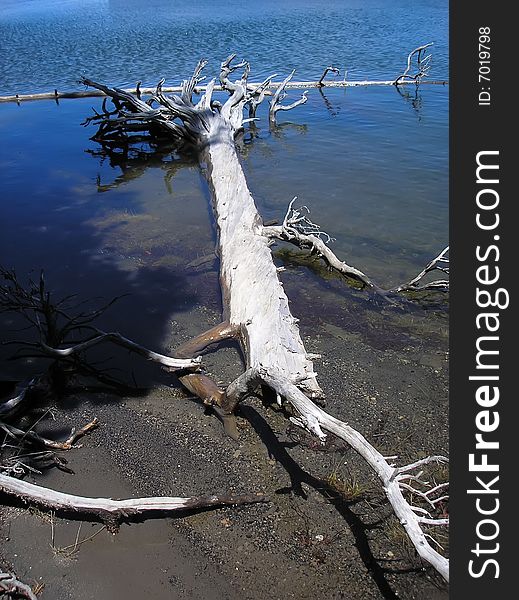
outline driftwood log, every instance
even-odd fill
[[[406,85],[412,84],[447,85],[447,80],[423,80],[428,74],[430,63],[430,54],[423,58],[422,54],[425,49],[434,44],[430,43],[413,50],[408,56],[406,70],[395,79],[385,80],[347,80],[345,70],[342,80],[324,80],[329,72],[340,76],[340,70],[333,66],[326,67],[318,81],[291,81],[287,84],[286,89],[306,89],[327,87],[338,88],[346,88],[350,87]],[[50,92],[19,94],[0,96],[0,103],[29,101],[50,99],[54,100],[106,96],[102,90],[61,91],[55,89]],[[138,81],[136,87],[124,91],[135,94],[153,94],[156,89],[142,86]],[[273,75],[264,87],[265,93],[270,94],[279,87],[280,83],[273,81]],[[163,87],[163,93],[182,93],[182,86],[175,85]],[[417,55],[417,72],[409,74],[412,67],[412,59]],[[205,85],[198,85],[196,89],[197,93],[203,93],[207,90]],[[224,91],[224,87],[218,84],[214,86],[214,91]],[[250,83],[251,89],[259,84]]]
[[[385,297],[416,289],[442,291],[448,289],[448,280],[419,285],[425,275],[435,269],[448,273],[447,248],[413,280],[392,290],[384,290],[361,271],[338,259],[326,244],[330,237],[310,221],[304,209],[294,210],[292,201],[282,226],[265,226],[252,197],[235,147],[235,137],[254,116],[257,107],[266,97],[265,90],[271,85],[272,77],[259,84],[249,84],[249,63],[235,63],[235,54],[221,63],[218,86],[229,94],[224,102],[212,97],[217,81],[210,81],[198,103],[193,100],[194,91],[199,88],[205,61],[199,61],[192,77],[184,82],[179,95],[166,95],[160,81],[151,97],[145,101],[140,93],[134,94],[87,79],[82,82],[112,98],[115,110],[109,112],[104,104],[102,112],[87,119],[86,124],[95,123],[100,127],[92,139],[113,143],[122,137],[127,140],[131,132],[146,130],[153,134],[167,135],[178,144],[195,152],[209,184],[218,232],[218,249],[224,312],[221,324],[177,349],[175,360],[193,358],[212,344],[232,337],[239,343],[246,362],[245,372],[225,388],[221,388],[196,367],[187,371],[172,366],[167,369],[176,373],[184,385],[218,413],[230,435],[237,435],[233,416],[238,405],[261,386],[272,391],[280,403],[288,408],[293,422],[324,441],[328,432],[347,442],[364,458],[376,474],[392,507],[420,556],[448,580],[448,560],[433,548],[425,526],[446,526],[448,521],[432,515],[434,506],[444,497],[445,484],[418,492],[412,483],[427,484],[421,480],[421,467],[429,463],[447,462],[445,457],[432,456],[409,465],[397,466],[394,457],[384,457],[358,432],[346,423],[328,414],[313,401],[323,396],[316,376],[311,355],[306,351],[270,250],[274,238],[292,242],[316,252],[335,269]],[[270,95],[269,120],[274,123],[278,112],[306,103],[307,94],[288,105],[282,104],[293,72]],[[410,493],[415,499],[421,494],[430,510],[411,504]],[[23,498],[31,500],[31,490],[24,490]],[[239,68],[240,75],[236,80],[230,77]],[[83,506],[84,500],[76,499],[77,507]],[[3,491],[9,491],[2,479]]]

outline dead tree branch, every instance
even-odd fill
[[[289,418],[292,422],[316,436],[323,442],[326,438],[325,430],[345,441],[363,457],[379,478],[385,493],[392,507],[420,556],[429,563],[447,580],[449,576],[449,561],[430,546],[421,524],[447,525],[448,520],[426,519],[415,514],[415,507],[407,501],[402,491],[410,488],[403,481],[409,474],[424,464],[433,462],[444,463],[449,460],[441,456],[432,456],[403,467],[396,468],[357,431],[342,421],[330,415],[310,400],[296,386],[288,381],[281,371],[259,367],[249,369],[234,382],[227,390],[227,410],[234,410],[238,403],[261,384],[269,386],[296,411],[296,415]],[[428,492],[429,501],[432,502],[431,495],[444,488],[437,486]]]
[[[296,70],[293,70],[282,82],[275,91],[272,100],[270,101],[269,120],[274,125],[276,121],[276,113],[279,111],[287,111],[306,103],[308,99],[307,94],[308,94],[307,90],[304,91],[300,99],[288,105],[282,105],[281,103],[286,96],[286,88],[288,83],[292,78]]]
[[[431,261],[428,264],[416,277],[394,289],[395,292],[408,291],[423,291],[427,290],[442,291],[449,291],[449,279],[440,279],[420,285],[419,282],[430,272],[437,270],[449,276],[449,245],[440,252],[440,254]]]
[[[62,493],[1,474],[0,475],[0,491],[28,503],[47,509],[67,511],[79,514],[83,516],[92,516],[110,524],[116,524],[137,515],[150,515],[154,513],[172,513],[210,507],[245,504],[270,501],[262,493],[237,495],[226,494],[196,497],[159,497],[139,498],[123,500],[114,500],[107,498],[90,498]]]
[[[319,81],[292,81],[284,86],[288,89],[303,89],[327,87],[334,87],[338,88],[380,85],[405,85],[414,84],[418,82],[436,85],[445,85],[449,82],[444,80],[432,81],[421,81],[428,74],[430,58],[422,58],[421,54],[425,49],[434,44],[430,43],[415,49],[409,54],[406,71],[395,80],[369,80],[347,81],[345,72],[343,81],[324,81],[328,72],[338,73],[340,71],[334,67],[326,67]],[[77,98],[111,96],[109,92],[101,88],[93,90],[60,92],[56,89],[50,92],[27,94],[18,94],[6,96],[0,96],[0,102],[20,102],[47,99],[53,99],[57,102],[62,98]],[[199,85],[203,77],[198,78],[207,61],[199,61],[194,77],[196,81],[192,88],[191,93],[195,91],[203,93],[209,91],[230,91],[235,83],[230,81],[229,76],[237,69],[245,67],[246,60],[231,67],[231,63],[237,55],[233,54],[226,59],[220,79],[220,86],[213,81],[206,85]],[[140,80],[135,88],[122,90],[123,92],[133,94],[140,100],[142,96],[155,93],[154,88],[142,88]],[[161,88],[164,93],[184,94],[185,80],[182,85],[169,86]],[[419,68],[417,75],[407,75],[411,69],[412,58],[417,52],[419,56]],[[265,92],[275,90],[280,86],[280,82],[272,81],[275,76],[271,76],[265,87]],[[250,84],[249,89],[253,90],[259,84]]]
[[[364,273],[358,269],[340,260],[327,244],[335,240],[331,236],[310,220],[308,207],[304,206],[294,209],[295,197],[290,203],[281,226],[267,226],[263,228],[263,233],[268,237],[291,243],[302,249],[308,249],[318,257],[323,259],[331,269],[350,279],[361,282],[365,286],[386,298],[392,293],[419,291],[449,292],[449,279],[443,279],[425,283],[420,285],[419,282],[430,272],[438,270],[448,275],[449,271],[448,246],[435,258],[415,277],[406,283],[390,289],[383,289]]]
[[[409,53],[407,60],[407,66],[404,72],[394,80],[394,85],[398,86],[403,83],[410,83],[408,82],[419,84],[423,78],[428,76],[429,72],[432,55],[427,53],[424,57],[425,50],[433,45],[433,43],[429,43],[424,45],[423,45],[416,48]],[[416,54],[416,63],[415,72],[411,73],[413,58]]]
[[[47,291],[43,271],[37,284],[31,280],[28,286],[23,286],[19,281],[15,272],[0,267],[0,276],[7,282],[0,285],[0,312],[13,312],[22,316],[39,333],[39,342],[17,342],[22,346],[32,348],[39,356],[62,360],[80,357],[86,350],[104,342],[112,342],[168,369],[197,369],[200,364],[200,359],[183,358],[179,359],[161,354],[148,349],[116,332],[104,332],[91,324],[110,307],[118,298],[113,299],[100,308],[89,311],[83,311],[74,315],[70,314],[67,304],[73,296],[56,301],[52,298],[51,293]],[[30,388],[36,386],[36,380],[32,380],[18,395],[6,404],[0,406],[0,417],[4,412],[12,410],[23,401]],[[91,336],[73,345],[67,343],[70,336],[80,334],[84,331],[92,332]]]
[[[339,76],[340,72],[341,71],[337,68],[332,66],[327,66],[329,67],[326,67],[321,77],[318,81],[318,87],[324,87],[325,84],[324,81],[325,78],[328,73],[331,72]]]
[[[43,342],[40,342],[40,347],[43,353],[52,358],[67,358],[72,356],[76,356],[88,349],[102,342],[110,341],[122,347],[134,352],[150,361],[155,362],[169,369],[184,369],[195,368],[199,366],[201,361],[197,358],[189,359],[184,359],[176,358],[157,353],[146,348],[127,338],[116,332],[107,333],[97,329],[98,335],[80,343],[66,348],[54,348],[49,346]]]

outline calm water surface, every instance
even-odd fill
[[[0,187],[0,262],[23,273],[44,267],[55,290],[110,297],[130,290],[133,297],[111,316],[113,327],[154,343],[166,327],[170,307],[219,306],[219,291],[214,266],[186,272],[185,264],[213,251],[215,236],[205,185],[195,163],[164,151],[160,156],[134,152],[128,157],[103,155],[90,137],[95,131],[79,125],[101,101],[94,99],[0,105]],[[392,78],[404,67],[408,51],[421,43],[435,41],[432,77],[447,78],[447,2],[425,1],[417,5],[408,0],[244,2],[103,0],[4,1],[0,10],[0,93],[38,92],[53,89],[77,89],[76,78],[82,74],[115,84],[152,83],[165,75],[172,84],[187,75],[200,56],[209,58],[208,74],[214,75],[220,60],[233,50],[252,61],[252,78],[296,68],[300,79],[317,78],[328,63],[348,68],[348,79]],[[414,87],[399,91],[390,87],[310,91],[308,104],[282,116],[279,127],[270,131],[264,110],[256,131],[245,136],[241,151],[249,183],[264,219],[281,218],[293,195],[312,210],[312,218],[337,239],[332,245],[337,254],[388,286],[414,274],[448,242],[448,87],[424,85],[417,95]],[[332,290],[325,298],[329,305],[350,301],[346,286],[342,294]],[[128,314],[145,318],[128,319]]]

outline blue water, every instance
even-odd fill
[[[284,73],[294,67],[302,80],[315,79],[329,63],[347,72],[350,79],[392,79],[398,70],[405,68],[407,54],[415,47],[430,42],[435,43],[432,73],[436,78],[445,79],[448,73],[448,2],[444,0],[423,0],[418,4],[413,0],[260,0],[255,1],[181,0],[3,0],[0,10],[0,93],[17,93],[76,88],[79,76],[83,74],[120,85],[133,84],[139,79],[148,84],[164,77],[170,82],[178,82],[189,73],[200,57],[206,57],[215,68],[223,58],[234,51],[250,61],[254,73],[259,79],[273,72]]]
[[[77,292],[80,296],[132,294],[121,310],[111,314],[111,326],[155,346],[166,328],[172,307],[188,311],[195,305],[220,309],[217,271],[186,273],[185,264],[213,251],[215,233],[204,183],[195,162],[164,151],[160,157],[134,153],[128,157],[101,155],[99,146],[89,139],[95,130],[79,126],[101,100],[88,99],[0,105],[0,264],[16,267],[20,275],[44,267],[56,292]],[[79,88],[75,80],[82,74],[113,84],[153,83],[165,75],[169,84],[183,80],[201,55],[209,59],[208,76],[216,74],[219,62],[233,50],[252,62],[251,80],[295,68],[299,79],[316,79],[327,64],[348,70],[348,79],[391,79],[404,68],[408,51],[425,42],[434,41],[431,78],[448,78],[448,2],[440,1],[366,0],[221,2],[148,0],[144,1],[3,0],[0,11],[0,94]],[[245,174],[264,219],[281,218],[294,195],[312,210],[311,217],[336,239],[332,246],[338,255],[388,286],[415,275],[448,241],[448,85],[397,90],[392,87],[310,90],[308,104],[281,116],[279,127],[270,131],[264,109],[253,139],[247,134],[241,150]],[[342,284],[330,290],[327,282],[316,307],[304,307],[307,315],[349,302],[351,292]]]

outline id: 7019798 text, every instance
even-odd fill
[[[478,80],[481,89],[478,95],[478,106],[490,106],[491,98],[490,90],[491,58],[491,39],[490,35],[491,31],[490,27],[479,27],[478,52],[479,63],[478,74]]]

